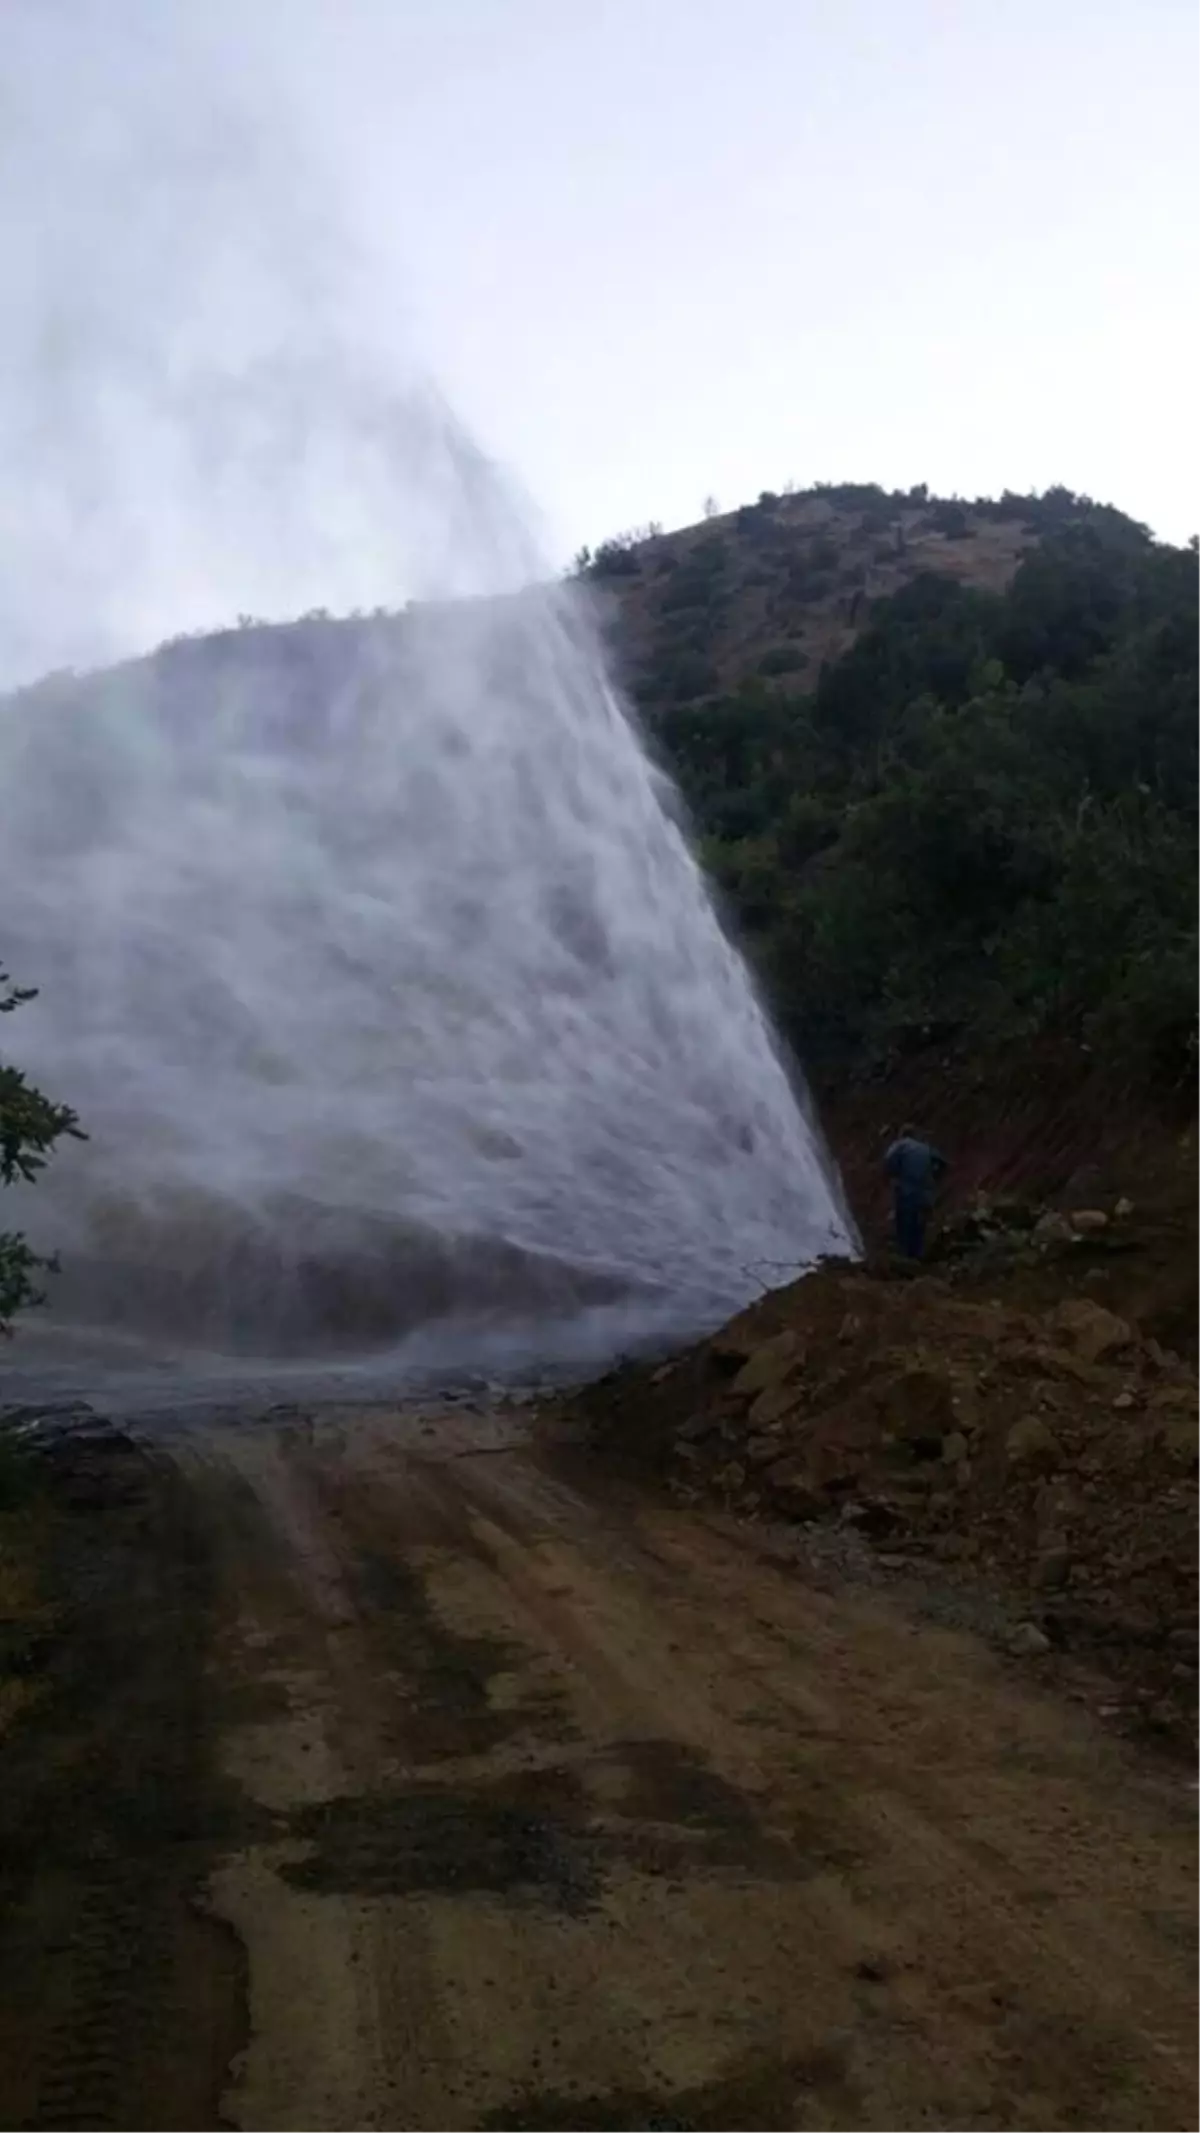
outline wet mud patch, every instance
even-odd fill
[[[430,1787],[347,1797],[316,1805],[292,1819],[292,1833],[309,1839],[313,1848],[309,1859],[284,1865],[280,1871],[294,1886],[312,1891],[374,1895],[522,1893],[568,1913],[579,1913],[595,1902],[601,1888],[600,1859],[578,1812],[564,1812],[572,1785],[565,1773],[535,1773],[528,1779],[463,1791]]]
[[[644,1739],[619,1743],[609,1759],[617,1764],[624,1781],[617,1803],[620,1814],[631,1821],[666,1823],[704,1832],[711,1837],[728,1836],[743,1844],[758,1835],[758,1822],[751,1799],[680,1742],[666,1739]]]
[[[621,2087],[589,2094],[574,2091],[532,2090],[485,2114],[480,2124],[494,2133],[618,2133],[721,2133],[734,2128],[786,2129],[802,2124],[857,2122],[843,2041],[837,2040],[798,2057],[769,2061],[753,2058],[734,2063],[726,2074],[708,2083],[669,2091]],[[827,2103],[829,2117],[820,2109]]]
[[[449,1625],[432,1602],[420,1571],[404,1560],[367,1549],[356,1556],[356,1587],[373,1645],[395,1687],[398,1705],[394,1728],[406,1759],[424,1764],[485,1754],[519,1733],[532,1729],[540,1741],[566,1741],[576,1736],[563,1698],[551,1689],[524,1684],[530,1656],[525,1648],[496,1635],[467,1634]]]
[[[488,1893],[525,1898],[568,1913],[581,1913],[598,1903],[608,1880],[618,1873],[681,1879],[701,1873],[779,1880],[803,1875],[807,1868],[791,1849],[760,1829],[749,1802],[680,1746],[665,1741],[632,1743],[627,1751],[577,1766],[556,1765],[463,1786],[429,1785],[346,1796],[305,1808],[290,1819],[289,1833],[310,1843],[310,1855],[280,1869],[293,1885],[310,1891],[379,1895]]]
[[[212,1782],[203,1745],[208,1592],[206,1555],[178,1475],[101,1417],[76,1410],[0,1421],[0,1432],[34,1478],[40,1528],[38,1572],[45,1613],[40,1643],[18,1659],[36,1672],[37,1697],[6,1732],[0,1806],[0,1967],[7,1983],[0,2007],[0,2125],[175,2127],[216,2123],[225,2067],[245,2038],[245,1965],[235,1936],[204,1913],[200,1897],[209,1863],[237,1809]]]
[[[776,1814],[722,1777],[699,1755],[678,1741],[628,1741],[606,1760],[618,1770],[615,1810],[642,1832],[642,1852],[652,1849],[654,1828],[664,1828],[695,1845],[695,1856],[711,1866],[739,1866],[763,1879],[804,1879],[832,1869],[842,1872],[864,1863],[865,1847],[858,1834],[850,1834],[836,1798],[829,1796],[826,1814],[815,1806],[802,1814],[791,1799],[786,1813]]]

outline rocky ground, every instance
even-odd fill
[[[1195,1368],[1101,1298],[1139,1279],[1136,1210],[1124,1202],[1073,1213],[982,1203],[943,1230],[934,1265],[919,1274],[883,1259],[863,1267],[834,1265],[755,1304],[717,1335],[672,1362],[614,1372],[583,1397],[595,1442],[659,1473],[680,1503],[718,1504],[737,1520],[791,1528],[829,1557],[832,1533],[868,1544],[872,1568],[926,1580],[1019,1656],[1069,1680],[1114,1722],[1186,1748],[1194,1739],[1197,1672],[1197,1389]]]

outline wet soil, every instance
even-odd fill
[[[575,1451],[533,1444],[526,1416],[426,1408],[318,1410],[128,1434],[78,1413],[29,1429],[0,1498],[2,1799],[0,1803],[0,2127],[491,2127],[1174,2127],[1194,2123],[1194,1794],[1179,1767],[1140,1752],[999,1659],[979,1638],[907,1607],[901,1594],[773,1557],[759,1535],[642,1493]]]
[[[33,1528],[41,1588],[33,1614],[41,1633],[18,1663],[27,1694],[0,1736],[0,1974],[0,2123],[13,2126],[216,2126],[225,2071],[245,2035],[246,1958],[238,1937],[203,1905],[204,1879],[228,1832],[227,1803],[215,1775],[205,1672],[211,1596],[205,1540],[180,1473],[115,1430],[69,1414],[52,1418],[41,1456],[24,1455],[25,1486],[0,1524],[0,1550],[13,1558]],[[8,1624],[10,1678],[21,1610]]]

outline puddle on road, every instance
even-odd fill
[[[760,1829],[750,1802],[681,1746],[641,1741],[610,1749],[591,1763],[547,1767],[465,1785],[409,1786],[347,1796],[315,1804],[292,1816],[289,1830],[312,1845],[309,1857],[281,1868],[290,1883],[313,1891],[377,1895],[497,1893],[521,1895],[572,1914],[596,1905],[609,1878],[620,1871],[674,1880],[707,1873],[778,1881],[804,1875],[803,1861]],[[611,1777],[619,1764],[626,1779],[612,1798]]]
[[[483,1755],[525,1734],[544,1744],[564,1744],[578,1738],[560,1682],[538,1677],[537,1654],[511,1637],[452,1625],[430,1596],[423,1572],[401,1556],[360,1549],[354,1560],[355,1589],[370,1625],[370,1635],[392,1691],[391,1714],[384,1722],[390,1745],[405,1763],[421,1765]]]
[[[460,1791],[438,1787],[358,1795],[327,1802],[292,1819],[293,1832],[312,1841],[312,1853],[305,1861],[283,1865],[283,1876],[294,1886],[323,1893],[377,1895],[511,1893],[523,1890],[568,1913],[578,1913],[594,1903],[601,1887],[596,1848],[587,1830],[551,1807],[545,1773],[534,1773],[533,1781]]]
[[[800,2102],[816,2092],[838,2090],[848,2102],[844,2048],[833,2042],[801,2057],[736,2067],[722,2079],[668,2098],[617,2089],[602,2097],[566,2097],[562,2095],[532,2095],[478,2119],[476,2133],[794,2133]]]

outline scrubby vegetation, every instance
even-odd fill
[[[64,1136],[82,1138],[76,1114],[70,1107],[54,1103],[28,1082],[22,1071],[0,1063],[0,1185],[9,1186],[19,1179],[32,1183],[43,1168],[52,1148]],[[53,1269],[53,1261],[36,1254],[20,1232],[0,1230],[0,1334],[8,1334],[15,1311],[43,1300],[37,1283],[42,1274]],[[11,1012],[35,996],[30,990],[14,987],[5,971],[0,970],[0,1014]]]
[[[1124,1073],[1171,1085],[1195,1064],[1197,553],[1160,544],[1122,513],[1063,492],[965,505],[855,486],[811,492],[837,507],[828,529],[814,536],[773,496],[689,537],[669,570],[649,561],[640,639],[658,650],[635,666],[633,685],[653,739],[691,802],[706,862],[791,1034],[819,1072],[859,1072],[926,1043],[989,1048],[1044,1037],[1105,1051]],[[963,554],[1007,518],[1028,536],[1003,570],[974,584]],[[729,618],[757,582],[774,588],[767,629],[743,630],[741,650],[731,656]],[[828,642],[834,618],[838,648],[812,671],[804,656],[806,607]],[[906,568],[898,589],[872,592],[871,572],[883,559]]]

